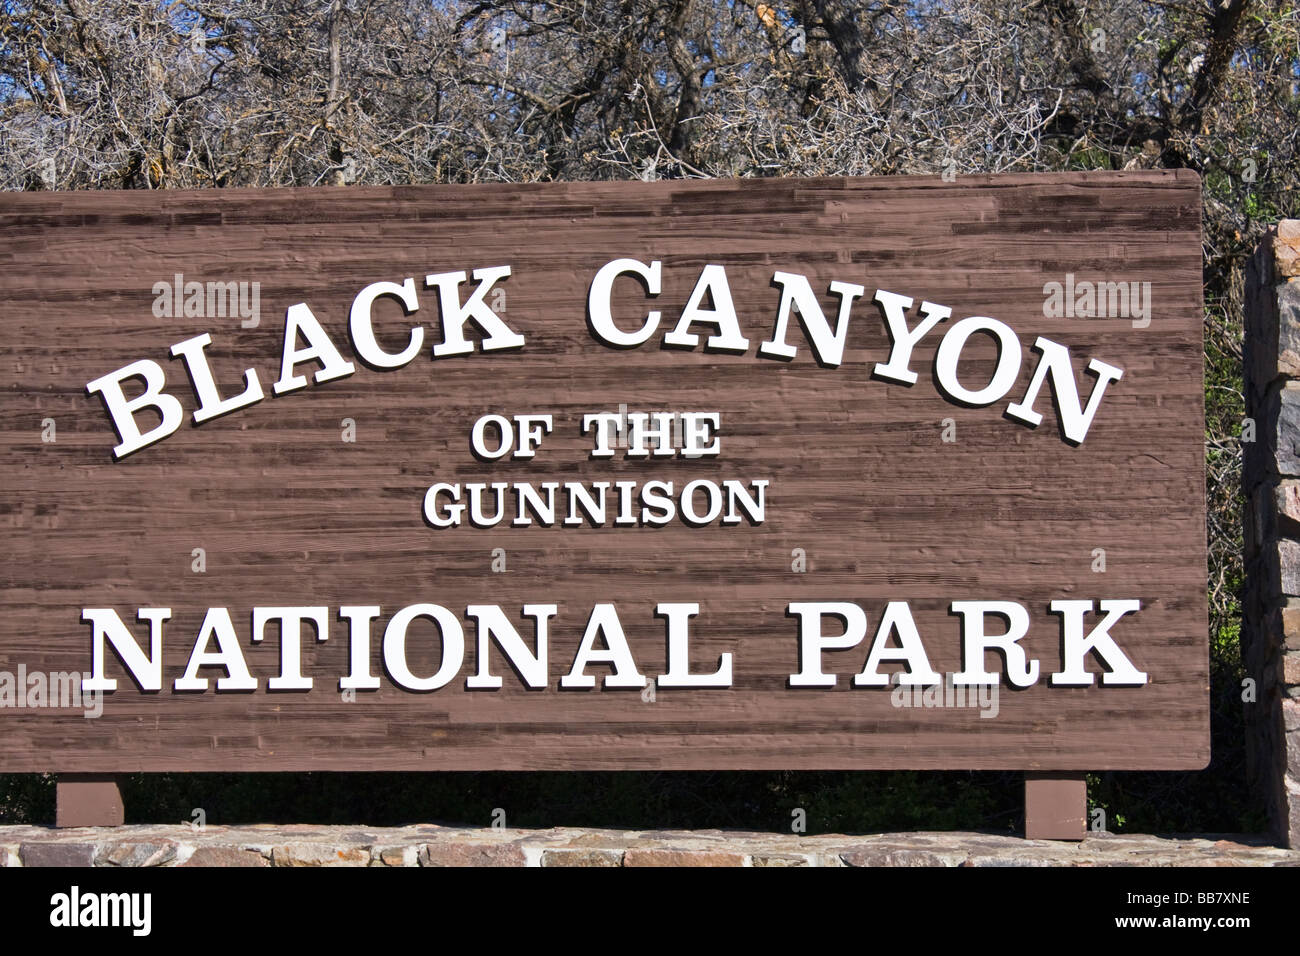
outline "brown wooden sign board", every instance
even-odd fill
[[[8,194],[0,198],[0,499],[7,533],[0,561],[0,770],[96,773],[135,771],[750,768],[1180,769],[1209,761],[1199,180],[1185,171],[990,177],[733,181],[231,191]]]

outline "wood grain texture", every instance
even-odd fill
[[[1199,179],[1187,172],[1034,176],[735,181],[232,191],[8,194],[0,197],[0,474],[5,543],[0,558],[0,670],[89,671],[92,638],[80,609],[113,606],[143,639],[136,608],[166,606],[163,693],[140,694],[110,651],[119,687],[96,720],[61,710],[0,710],[0,771],[910,768],[1066,770],[1203,768],[1209,758]],[[886,600],[908,600],[936,671],[961,669],[955,599],[1021,601],[1032,615],[1026,646],[1045,678],[1023,692],[1003,687],[996,719],[971,708],[894,708],[888,691],[852,687],[868,647],[826,655],[834,689],[789,689],[798,649],[790,601],[858,601],[867,611],[871,639]],[[1064,443],[1045,397],[1038,429],[944,399],[930,378],[942,326],[916,347],[914,387],[872,378],[891,345],[872,295],[880,288],[950,306],[954,316],[991,315],[1015,328],[1027,357],[1009,400],[1025,394],[1038,334],[1069,346],[1082,388],[1089,356],[1123,367],[1082,446]],[[422,495],[433,481],[651,480],[769,479],[766,522],[735,527],[432,529],[421,520]],[[724,264],[750,351],[741,355],[599,345],[584,323],[588,283],[601,264],[620,256],[663,260],[664,292],[654,303],[671,327],[705,263]],[[170,345],[204,332],[222,393],[237,392],[244,368],[257,369],[267,399],[113,462],[114,430],[87,382],[143,357],[160,361],[189,416],[196,402]],[[423,354],[396,372],[358,367],[355,375],[275,398],[286,307],[306,301],[350,360],[346,310],[363,285],[415,276],[423,308],[408,320],[392,301],[375,310],[381,342],[396,350],[415,321],[427,328]],[[643,674],[664,672],[665,638],[657,602],[699,601],[691,648],[698,671],[733,653],[735,681],[730,689],[637,691],[560,689],[594,602],[614,601]],[[371,667],[384,686],[344,703],[336,682],[347,670],[347,626],[334,618],[327,642],[303,639],[310,693],[267,693],[264,678],[278,674],[279,636],[250,642],[253,606],[380,604]],[[1112,633],[1152,682],[1142,688],[1060,688],[1045,681],[1059,663],[1060,619],[1047,606],[1054,598],[1140,598],[1143,610]],[[623,404],[634,410],[720,411],[722,456],[686,461],[590,461],[580,416]],[[505,320],[528,339],[525,349],[431,360],[439,309],[423,275],[510,264]],[[549,688],[528,692],[497,654],[501,691],[465,691],[475,658],[466,604],[554,603]],[[401,606],[441,603],[465,620],[468,648],[461,677],[434,693],[406,693],[382,675],[380,627]],[[841,368],[820,368],[796,326],[791,363],[755,357],[777,316],[774,270],[805,272],[829,312],[831,280],[862,283]],[[207,607],[230,607],[249,666],[264,688],[249,694],[173,694]],[[193,281],[259,281],[262,324],[243,330],[237,318],[153,318],[153,285],[178,273]],[[1043,284],[1075,276],[1152,283],[1153,320],[1045,318]],[[551,412],[557,425],[535,460],[482,464],[469,453],[468,429],[485,413]],[[962,380],[987,381],[995,350],[978,335],[962,358]],[[412,668],[427,675],[438,661],[429,624],[412,630]],[[623,279],[618,307],[634,318],[651,306]],[[505,549],[508,572],[491,573],[492,549]],[[341,419],[355,419],[357,442],[340,441]],[[206,549],[206,573],[191,571],[192,549]],[[794,548],[807,552],[808,573],[791,571]],[[56,420],[57,442],[42,442],[43,419]],[[946,418],[955,420],[957,442],[939,440]],[[1091,571],[1096,548],[1106,549],[1106,572]]]

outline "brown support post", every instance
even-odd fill
[[[1086,834],[1086,782],[1084,773],[1058,772],[1025,772],[1025,839],[1082,840]]]
[[[110,775],[98,774],[64,774],[58,776],[56,788],[56,824],[57,828],[120,826],[124,823],[124,806],[116,778]]]

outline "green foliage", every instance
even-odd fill
[[[53,774],[5,774],[0,776],[0,824],[48,824],[54,821],[55,794]]]

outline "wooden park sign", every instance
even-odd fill
[[[1066,770],[1201,768],[1209,761],[1199,180],[1185,172],[995,177],[779,180],[230,191],[9,194],[0,199],[3,554],[0,561],[0,771],[894,768]]]

